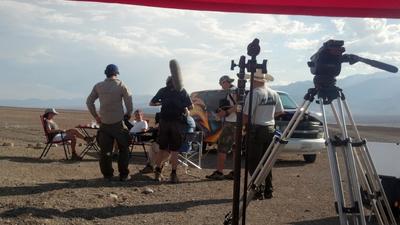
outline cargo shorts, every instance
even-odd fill
[[[224,122],[222,127],[222,131],[217,143],[218,144],[217,151],[220,153],[227,153],[231,150],[233,145],[234,145],[236,136],[236,123],[234,122]]]

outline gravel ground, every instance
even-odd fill
[[[179,184],[155,183],[152,175],[141,175],[137,171],[144,166],[144,157],[134,157],[130,162],[131,179],[126,182],[113,181],[109,182],[103,181],[95,153],[90,153],[83,161],[75,162],[63,160],[63,152],[61,147],[52,148],[48,156],[43,160],[37,160],[42,150],[26,146],[44,142],[39,116],[43,110],[10,108],[0,107],[0,144],[4,142],[13,143],[15,146],[0,146],[0,176],[2,181],[0,185],[0,224],[163,224],[185,225],[190,224],[223,224],[224,217],[232,208],[232,181],[209,181],[203,177],[212,172],[215,165],[216,153],[210,153],[205,156],[203,170],[180,167],[177,171],[181,181]],[[326,154],[321,153],[314,164],[305,164],[301,156],[291,155],[283,155],[273,169],[274,196],[271,200],[252,201],[247,211],[247,224],[285,224],[302,225],[315,224],[322,225],[339,224],[333,205],[334,200],[332,191],[328,160]],[[360,127],[362,134],[370,140],[381,141],[398,142],[400,129],[388,128]],[[91,122],[88,112],[60,110],[61,114],[56,119],[61,127],[66,128]],[[143,193],[150,188],[155,192],[148,194]],[[164,175],[168,177],[168,166]],[[229,163],[228,168],[233,167]],[[83,148],[79,147],[78,152]]]

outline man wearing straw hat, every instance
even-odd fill
[[[270,74],[263,74],[261,69],[257,69],[254,75],[253,85],[252,108],[250,112],[249,107],[249,94],[246,98],[243,113],[243,123],[247,125],[249,112],[251,113],[251,129],[246,131],[249,136],[248,157],[249,172],[252,175],[272,140],[274,135],[275,127],[274,129],[275,122],[274,118],[283,113],[283,107],[279,96],[277,92],[268,87],[265,83],[273,81],[274,79]],[[255,198],[260,199],[267,199],[272,198],[272,172],[266,178],[263,190],[258,193],[256,193]]]

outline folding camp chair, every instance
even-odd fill
[[[68,156],[70,153],[69,145],[70,145],[71,140],[69,139],[64,138],[64,133],[62,132],[60,132],[62,139],[59,141],[53,141],[53,136],[48,133],[46,127],[46,123],[45,119],[42,114],[40,117],[40,118],[44,131],[46,138],[46,145],[43,150],[39,158],[40,159],[41,159],[47,155],[49,151],[53,144],[61,144],[63,147],[66,159],[68,160]]]
[[[130,152],[132,156],[135,145],[136,146],[142,146],[146,159],[148,159],[148,154],[146,149],[146,145],[150,145],[151,143],[151,142],[155,141],[157,134],[158,131],[157,128],[150,127],[147,131],[133,134],[130,146]]]
[[[135,146],[142,146],[144,154],[147,160],[148,156],[147,151],[145,146],[146,144],[146,142],[142,140],[142,134],[143,136],[145,132],[140,132],[142,133],[134,134],[132,137],[132,139],[130,145],[130,155],[133,156],[133,151]]]
[[[179,162],[183,164],[184,166],[188,166],[189,164],[199,169],[203,169],[201,167],[202,154],[203,144],[203,135],[202,131],[197,131],[193,132],[187,133],[185,135],[184,142],[180,150],[179,158]]]

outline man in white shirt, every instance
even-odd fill
[[[134,114],[135,120],[132,122],[130,123],[134,126],[129,131],[131,135],[138,134],[136,133],[146,132],[148,129],[148,124],[146,120],[143,120],[143,111],[139,109],[134,112]]]
[[[249,135],[249,146],[247,147],[249,171],[251,175],[252,175],[267,149],[272,141],[275,129],[274,127],[275,123],[275,117],[276,117],[285,112],[279,96],[277,92],[265,85],[266,81],[273,81],[273,77],[271,75],[262,73],[261,69],[257,69],[254,75],[253,86],[252,107],[250,111],[249,102],[250,98],[248,94],[246,97],[243,113],[243,123],[247,125],[249,115],[251,115],[251,129],[247,129],[247,135]],[[266,178],[260,191],[256,193],[255,198],[260,199],[267,199],[272,198],[273,187],[272,186],[272,170]]]

